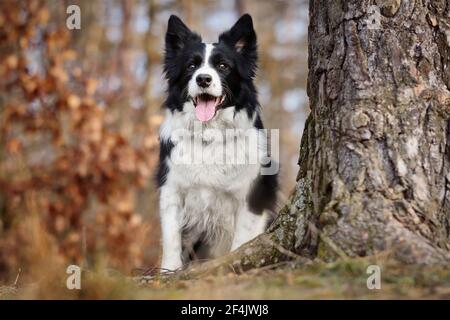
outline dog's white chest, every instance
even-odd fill
[[[259,131],[252,126],[252,122],[244,112],[235,113],[233,107],[226,110],[222,110],[216,117],[214,121],[206,126],[195,120],[191,111],[169,116],[162,130],[162,137],[168,136],[174,145],[169,160],[168,158],[169,174],[168,179],[181,188],[209,188],[224,192],[235,194],[237,198],[245,197],[246,193],[252,182],[259,175],[260,165],[259,156],[261,137]],[[189,110],[189,105],[185,105],[185,109]]]
[[[199,140],[194,140],[194,145],[180,142],[175,145],[172,151],[172,156],[169,164],[171,172],[178,186],[182,187],[191,188],[199,187],[215,189],[233,193],[240,192],[243,188],[247,188],[251,182],[255,179],[259,171],[259,163],[249,163],[243,156],[241,161],[232,157],[237,152],[240,156],[245,155],[245,147],[246,143],[244,138],[237,138],[235,141],[225,144],[220,141],[212,141],[206,142]]]

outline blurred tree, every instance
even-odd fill
[[[33,272],[34,266],[55,260],[66,265],[71,263],[84,264],[93,262],[100,257],[108,262],[109,266],[127,270],[143,265],[149,227],[137,212],[135,199],[138,192],[147,186],[156,156],[156,121],[153,126],[146,124],[144,133],[128,133],[120,126],[123,116],[112,120],[113,106],[105,112],[105,98],[98,91],[99,79],[85,70],[73,48],[77,43],[63,23],[59,25],[51,18],[60,8],[60,2],[35,1],[0,1],[0,240],[0,274],[15,273],[21,266],[25,273]],[[123,63],[125,53],[119,53],[119,65]],[[127,114],[122,106],[118,114]],[[122,51],[126,50],[127,44],[122,44]]]

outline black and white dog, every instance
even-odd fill
[[[256,37],[251,16],[247,14],[240,18],[230,30],[220,35],[218,42],[210,44],[203,43],[200,36],[193,32],[176,16],[170,17],[165,38],[165,54],[164,69],[168,84],[168,96],[165,104],[166,118],[160,129],[160,160],[157,179],[160,190],[160,211],[162,231],[163,252],[161,268],[173,270],[178,269],[195,258],[204,259],[217,257],[234,249],[265,231],[274,208],[278,186],[277,171],[261,172],[274,165],[267,154],[267,136],[262,124],[256,90],[253,81],[257,65],[257,50]],[[251,149],[252,141],[257,149]]]

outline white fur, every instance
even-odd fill
[[[182,267],[182,241],[180,232],[184,226],[189,226],[194,234],[205,232],[207,240],[211,246],[210,255],[214,257],[222,255],[238,247],[264,231],[268,215],[256,215],[248,210],[246,199],[253,182],[260,172],[260,163],[221,163],[207,164],[203,163],[185,164],[174,160],[181,158],[192,151],[192,145],[188,145],[180,136],[180,132],[192,138],[194,150],[198,146],[202,151],[203,159],[220,159],[233,150],[238,155],[254,152],[246,146],[246,137],[241,130],[233,133],[233,138],[224,145],[222,140],[214,135],[209,135],[207,130],[196,132],[196,128],[202,124],[195,117],[195,108],[192,102],[186,102],[182,111],[167,112],[166,118],[160,129],[161,140],[171,139],[174,144],[171,156],[167,161],[169,171],[165,184],[161,187],[160,208],[162,227],[163,255],[161,267],[172,270]],[[257,137],[258,149],[265,148],[265,134],[253,127],[253,119],[249,119],[245,110],[236,113],[234,106],[224,109],[219,109],[213,119],[203,125],[204,129],[218,129],[223,131],[236,128],[253,130]]]
[[[188,84],[188,92],[191,97],[194,97],[202,93],[206,93],[216,97],[222,96],[222,87],[220,77],[216,70],[209,64],[210,57],[214,47],[212,44],[206,44],[204,60],[202,66],[198,69],[196,71],[192,77]],[[207,74],[212,77],[212,81],[210,86],[206,88],[202,88],[197,85],[196,78],[200,74]]]

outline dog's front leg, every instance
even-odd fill
[[[247,205],[248,204],[244,203],[239,206],[236,216],[235,225],[235,230],[231,249],[232,251],[236,249],[246,242],[254,238],[260,234],[264,232],[267,226],[268,217],[267,213],[257,214],[253,213],[247,209]]]
[[[166,185],[162,187],[160,197],[160,210],[161,226],[163,249],[161,268],[166,270],[176,270],[182,267],[182,261],[181,254],[182,256],[181,221],[183,220],[181,206],[181,201],[180,196],[176,189]]]

